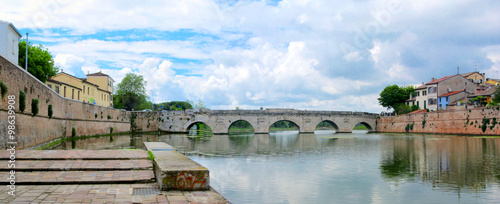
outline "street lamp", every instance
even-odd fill
[[[25,64],[25,68],[27,72],[28,70],[28,46],[29,48],[28,43],[28,37],[29,33],[26,33],[26,53]]]

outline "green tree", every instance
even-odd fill
[[[45,83],[48,78],[55,76],[58,71],[58,67],[54,65],[53,57],[49,51],[41,45],[34,46],[30,42],[28,45],[28,72],[34,76],[41,81]],[[19,66],[25,68],[26,50],[26,41],[21,41],[19,44],[19,58],[18,62]]]
[[[401,87],[397,85],[390,85],[386,87],[385,87],[383,91],[380,93],[380,98],[378,98],[380,105],[389,109],[392,108],[397,112],[399,107],[404,108],[402,107],[407,108],[403,106],[406,100],[410,98],[410,94],[414,94],[414,88],[411,86],[401,86]]]
[[[158,104],[158,106],[163,106],[162,110],[180,110],[193,109],[192,105],[190,103],[182,101],[171,101],[169,102],[163,102]]]
[[[151,104],[148,104],[146,92],[146,88],[145,87],[147,83],[144,79],[143,76],[132,73],[128,73],[122,81],[117,85],[115,93],[113,97],[113,101],[114,107],[119,109],[134,110],[139,110],[149,108],[151,107]]]

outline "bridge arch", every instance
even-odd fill
[[[360,122],[358,123],[354,126],[352,127],[353,131],[355,127],[360,124],[365,126],[367,128],[368,132],[373,132],[374,130],[373,128],[369,123],[365,122]]]
[[[322,121],[321,121],[315,126],[315,130],[317,130],[322,127],[319,126],[323,124],[321,123],[326,123],[335,129],[335,131],[338,131],[339,129],[338,125],[334,122],[330,120],[324,120]],[[319,129],[320,131],[322,129]]]
[[[202,128],[206,129],[204,130],[208,130],[212,131],[212,127],[210,125],[203,121],[192,121],[194,122],[190,123],[187,125],[185,130],[189,133],[192,129],[194,127],[196,127],[196,129],[200,129],[200,124],[203,124]]]
[[[298,125],[301,124],[296,121],[291,120],[287,119],[283,119],[281,120],[274,120],[269,123],[270,124],[268,128],[267,127],[267,132],[270,132],[270,130],[272,127],[272,126],[281,121],[285,121],[290,123],[294,125],[300,133],[301,129],[302,128]]]
[[[236,126],[238,128],[247,128],[251,129],[251,132],[255,132],[255,127],[249,121],[242,119],[238,119],[240,120],[233,121],[230,123],[227,129],[228,133],[230,132],[231,128],[231,127]]]

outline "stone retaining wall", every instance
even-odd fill
[[[427,133],[450,134],[477,135],[500,135],[500,113],[499,108],[477,108],[475,109],[442,111],[425,113],[401,115],[397,116],[383,117],[377,119],[377,132],[404,132]]]

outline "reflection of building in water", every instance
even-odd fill
[[[390,180],[398,180],[402,178],[419,178],[423,181],[432,183],[436,187],[446,190],[457,190],[464,187],[472,190],[479,189],[483,189],[490,184],[497,184],[500,173],[500,165],[499,154],[500,140],[496,139],[475,138],[469,137],[449,137],[431,138],[423,136],[419,137],[413,137],[395,138],[392,140],[386,140],[383,144],[383,158],[381,162],[381,170],[383,175]]]

